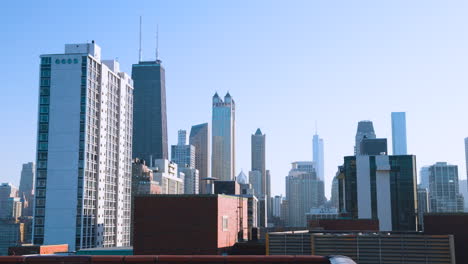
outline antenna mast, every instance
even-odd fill
[[[156,61],[159,61],[159,24],[157,24],[156,40]]]
[[[140,16],[139,34],[139,62],[143,61],[142,60],[142,16]]]

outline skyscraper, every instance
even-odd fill
[[[266,187],[267,183],[266,174],[266,135],[262,133],[260,129],[258,128],[255,133],[256,134],[251,135],[251,171],[259,171],[261,174],[261,189],[255,191],[258,195],[257,197],[260,199],[265,199],[266,193]]]
[[[195,167],[199,172],[199,192],[202,194],[206,194],[208,190],[205,190],[205,185],[201,179],[210,177],[210,144],[209,127],[208,123],[202,123],[204,124],[195,125],[191,128],[189,140],[189,144],[195,146]]]
[[[353,219],[379,219],[379,227],[381,231],[417,231],[417,203],[416,180],[416,157],[412,155],[399,155],[395,156],[381,155],[374,156],[360,155],[358,156],[350,156],[344,157],[343,174],[339,179],[339,190],[340,204],[339,212],[346,213]]]
[[[235,103],[228,91],[223,101],[216,92],[213,97],[212,122],[212,177],[225,181],[230,181],[234,179],[235,175]]]
[[[132,66],[132,77],[134,84],[134,109],[133,114],[134,118],[133,125],[133,157],[143,159],[150,165],[156,159],[168,159],[168,144],[167,127],[166,104],[165,70],[162,65],[162,61],[157,58],[155,61],[140,61]]]
[[[93,247],[103,247],[126,246],[130,244],[131,163],[133,96],[133,82],[129,75],[119,70],[119,63],[114,60],[101,60],[101,48],[93,42],[85,44],[66,44],[64,54],[50,54],[41,56],[40,74],[40,92],[38,115],[38,125],[35,202],[33,240],[33,244],[68,244],[70,250]]]
[[[424,188],[429,189],[429,166],[422,166],[420,170],[420,181],[419,183],[421,188]]]
[[[196,150],[194,146],[186,144],[186,131],[184,130],[179,130],[178,133],[178,144],[176,145],[172,145],[171,148],[171,160],[176,163],[177,163],[179,168],[183,168],[186,167],[191,168],[195,168],[195,156]]]
[[[313,137],[313,161],[316,165],[317,175],[318,179],[324,181],[324,142],[322,138],[319,138],[318,134],[316,133]]]
[[[468,137],[464,139],[465,145],[465,160],[466,172],[466,176],[468,180]]]
[[[404,112],[392,112],[391,114],[392,126],[392,139],[393,155],[406,155],[407,153],[407,147],[406,124],[406,113]]]
[[[10,210],[11,204],[17,201],[13,199],[18,199],[18,190],[16,187],[9,183],[2,183],[0,186],[0,218],[2,218],[11,217]]]
[[[458,174],[458,166],[448,164],[445,162],[437,162],[437,163],[429,167],[429,206],[431,212],[464,212],[464,200],[459,191]]]
[[[355,138],[355,155],[361,155],[361,149],[360,151],[361,143],[362,139],[366,138],[369,139],[375,139],[376,135],[374,131],[373,124],[371,121],[360,121],[358,124],[357,132]]]
[[[35,167],[33,162],[29,162],[22,165],[21,178],[20,180],[19,193],[18,195],[20,199],[22,199],[23,208],[22,212],[23,216],[33,216],[34,192],[34,177]]]
[[[288,225],[294,227],[306,227],[306,215],[312,208],[316,208],[323,204],[323,191],[324,187],[323,182],[317,179],[316,173],[313,162],[294,162],[288,176],[286,178],[286,199],[288,202]]]

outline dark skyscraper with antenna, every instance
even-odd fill
[[[146,160],[148,165],[151,165],[154,159],[168,159],[167,115],[166,108],[165,70],[158,55],[158,46],[156,49],[156,61],[141,61],[141,56],[139,63],[132,65],[132,78],[134,83],[133,132],[133,157]]]

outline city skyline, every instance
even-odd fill
[[[433,2],[424,4],[395,2],[388,11],[386,4],[374,3],[369,8],[375,11],[371,14],[359,7],[348,13],[345,8],[353,8],[349,3],[340,8],[330,4],[315,4],[303,3],[302,11],[297,3],[286,6],[275,3],[267,7],[264,3],[215,4],[215,6],[187,4],[187,11],[180,11],[175,4],[147,2],[125,14],[123,20],[128,22],[119,29],[119,33],[111,31],[103,34],[102,29],[111,25],[110,13],[100,19],[97,13],[103,13],[104,4],[96,3],[96,15],[90,15],[101,27],[93,27],[89,24],[65,19],[65,5],[59,3],[49,10],[39,9],[39,3],[32,2],[31,7],[42,11],[14,18],[22,9],[17,3],[6,6],[7,14],[0,19],[11,26],[2,37],[17,42],[4,57],[9,64],[0,66],[5,75],[1,77],[5,84],[6,102],[1,109],[8,114],[5,121],[10,124],[2,132],[2,137],[10,139],[0,157],[5,163],[5,174],[1,176],[1,182],[11,182],[18,187],[22,162],[34,161],[37,100],[37,67],[39,54],[61,52],[63,44],[85,42],[92,39],[105,48],[105,58],[119,57],[123,71],[130,72],[130,67],[138,61],[138,16],[143,15],[143,60],[154,60],[154,20],[160,23],[160,54],[167,69],[168,144],[176,144],[176,131],[209,121],[211,116],[210,97],[216,91],[230,91],[239,105],[236,115],[237,158],[235,175],[249,167],[250,161],[249,153],[251,131],[259,127],[269,135],[269,151],[266,165],[272,172],[272,194],[284,194],[284,179],[293,160],[309,160],[314,119],[320,123],[320,134],[328,142],[325,157],[325,188],[328,198],[332,179],[343,156],[352,154],[353,141],[356,125],[359,120],[371,120],[380,138],[387,138],[391,146],[390,111],[403,111],[407,113],[407,134],[409,154],[416,154],[418,168],[442,160],[459,166],[460,179],[466,179],[463,139],[468,135],[468,127],[463,122],[463,99],[468,93],[461,88],[468,86],[462,75],[468,71],[467,37],[457,34],[461,29],[457,19],[463,19],[467,6],[441,8]],[[266,14],[280,15],[282,7],[288,12],[283,16],[296,18],[283,20],[280,26]],[[251,9],[245,15],[245,21],[240,23],[231,15],[247,6]],[[371,91],[393,89],[387,100],[383,100]],[[278,60],[286,67],[284,77],[275,76]],[[37,40],[34,46],[19,36],[19,32]],[[431,140],[447,132],[451,135],[440,142]],[[436,120],[439,125],[428,131],[425,125]],[[443,111],[435,111],[433,106],[441,104],[441,97],[447,100],[442,103]],[[231,32],[222,40],[218,36],[224,28]],[[236,40],[239,36],[250,37],[250,44],[243,44],[243,39]],[[200,17],[193,15],[182,18],[195,10],[201,12]],[[310,98],[320,98],[315,105],[309,106]],[[78,7],[75,16],[80,17],[84,7]],[[369,103],[354,107],[361,98]],[[332,21],[336,14],[343,14],[343,19]],[[207,25],[215,19],[220,19],[219,25]],[[323,28],[309,27],[320,21]],[[348,25],[343,22],[350,18],[356,23]],[[392,15],[379,17],[385,9]],[[288,141],[283,140],[286,132],[292,135]],[[284,93],[280,87],[287,87],[291,93]],[[272,39],[278,40],[278,35],[283,36],[276,44]],[[404,23],[408,26],[400,28],[398,23]],[[427,19],[428,14],[439,19]],[[303,32],[311,32],[310,36],[304,36]],[[285,107],[274,107],[288,102]],[[403,22],[394,22],[396,16]],[[60,25],[51,22],[60,19]],[[122,32],[128,37],[122,41]],[[308,46],[320,39],[313,47]],[[381,42],[382,37],[390,43]],[[338,40],[349,40],[342,44]]]

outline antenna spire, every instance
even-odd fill
[[[161,60],[159,58],[159,24],[157,24],[156,40],[156,61],[157,61]]]
[[[142,16],[140,16],[139,31],[139,62],[143,61],[142,60]]]
[[[317,122],[315,119],[315,133],[317,136],[317,129],[318,131],[317,126]]]

